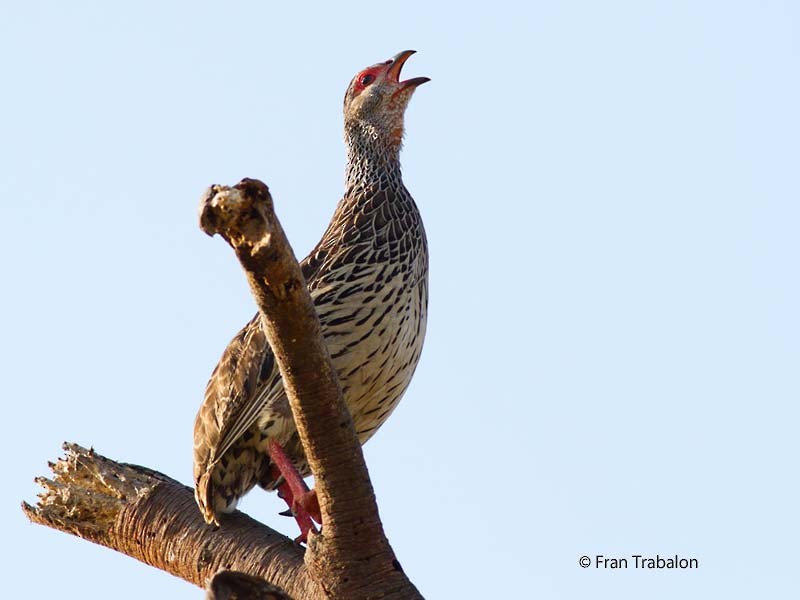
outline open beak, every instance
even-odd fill
[[[387,74],[387,80],[399,83],[404,88],[415,87],[431,80],[426,77],[418,77],[406,80],[401,82],[399,79],[402,68],[405,63],[411,55],[416,52],[413,50],[406,50],[397,54],[391,61]]]

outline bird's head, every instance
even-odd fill
[[[416,77],[400,82],[400,73],[404,64],[415,51],[407,49],[388,61],[365,68],[354,77],[347,89],[344,100],[345,131],[349,133],[365,134],[377,141],[384,141],[399,148],[403,133],[403,116],[408,103],[416,88],[430,79],[426,77]]]

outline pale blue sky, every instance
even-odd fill
[[[409,48],[418,50],[404,72],[433,78],[417,92],[408,112],[403,174],[425,217],[432,257],[429,333],[418,374],[399,409],[365,449],[387,532],[407,572],[428,598],[797,598],[798,472],[800,185],[800,5],[794,2],[666,1],[436,3],[407,0],[394,6],[343,2],[317,7],[264,2],[206,3],[8,2],[0,26],[3,80],[0,157],[3,221],[2,364],[7,434],[2,520],[5,587],[35,588],[34,597],[105,598],[108,587],[121,585],[115,597],[197,599],[203,592],[172,577],[76,538],[27,523],[19,509],[65,438],[191,482],[191,428],[205,382],[225,344],[255,309],[231,249],[198,231],[195,208],[205,186],[255,176],[269,183],[295,252],[303,256],[320,236],[342,191],[341,99],[355,71]],[[612,572],[578,567],[579,556],[653,554],[695,556],[701,565],[695,572]],[[295,533],[277,498],[256,490],[242,509],[289,534]]]

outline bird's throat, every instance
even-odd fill
[[[363,124],[345,127],[345,140],[347,148],[346,189],[352,189],[356,187],[385,184],[401,184],[401,174],[399,156],[402,140],[403,127],[391,129],[387,131]]]

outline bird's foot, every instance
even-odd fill
[[[306,506],[310,504],[309,508],[314,509],[314,501],[316,501],[316,495],[314,492],[305,491],[299,499],[295,497],[288,483],[284,480],[278,488],[278,494],[289,506],[288,510],[278,514],[294,517],[301,531],[301,535],[294,540],[298,543],[306,543],[309,532],[318,533],[311,515]],[[319,506],[317,501],[316,504],[316,513],[319,514]],[[321,517],[316,521],[321,523]],[[308,497],[313,496],[313,501]]]
[[[295,514],[302,511],[306,512],[314,521],[321,524],[322,522],[321,511],[315,488],[303,493],[299,496],[295,495],[292,505],[292,510]]]
[[[321,512],[315,490],[310,490],[279,443],[270,440],[268,450],[273,466],[273,476],[277,479],[279,475],[283,477],[283,481],[278,487],[278,496],[285,500],[300,528],[301,534],[295,541],[300,542],[306,542],[309,532],[318,533],[313,521],[322,524]]]

